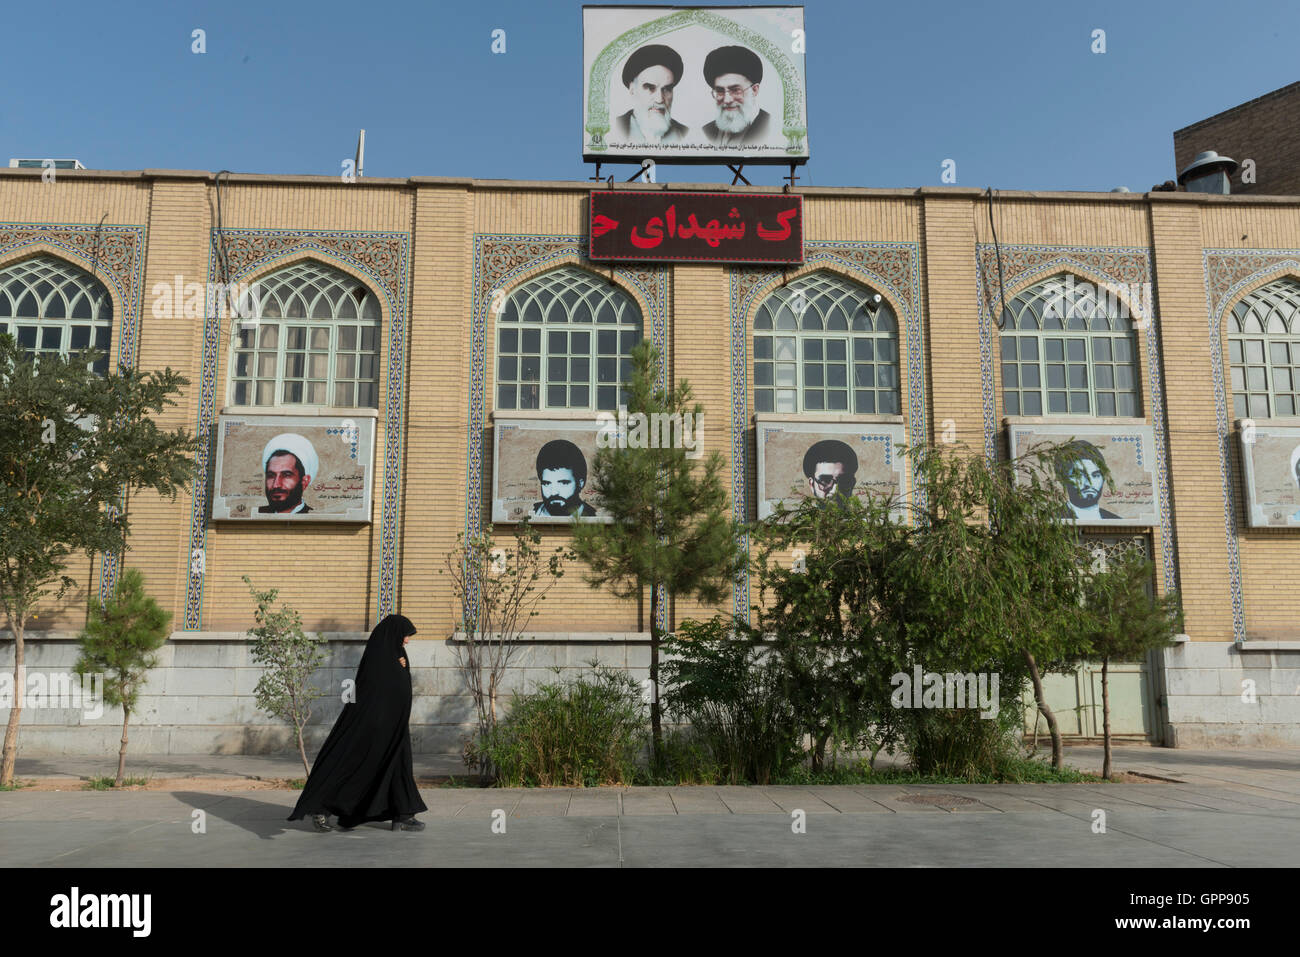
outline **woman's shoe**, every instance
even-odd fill
[[[422,831],[425,827],[425,823],[418,821],[413,815],[404,815],[393,820],[391,830],[418,831]]]
[[[321,832],[328,832],[334,830],[328,823],[328,819],[327,815],[321,814],[315,814],[311,816],[312,824],[316,831]]]

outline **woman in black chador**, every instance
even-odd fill
[[[412,745],[408,726],[412,704],[412,679],[403,647],[416,630],[409,618],[390,614],[375,627],[369,638],[356,674],[355,701],[346,704],[318,755],[304,789],[289,820],[298,820],[310,814],[317,831],[331,831],[326,815],[337,814],[339,828],[350,829],[364,822],[392,820],[392,830],[423,830],[424,824],[413,818],[415,812],[428,810],[418,793],[414,779]]]

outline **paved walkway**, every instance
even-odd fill
[[[1154,777],[1150,783],[551,789],[440,788],[424,790],[426,831],[396,834],[379,825],[318,835],[302,822],[284,821],[298,792],[274,790],[88,792],[79,790],[0,792],[0,866],[547,866],[838,865],[863,866],[1103,866],[1214,867],[1300,866],[1300,750],[1198,751],[1129,747],[1116,750],[1116,767]],[[292,777],[294,759],[254,756],[143,757],[132,774],[148,766],[156,777]],[[84,758],[20,759],[19,777],[75,772]],[[1101,748],[1068,748],[1067,763],[1083,769],[1100,767]],[[105,774],[104,761],[95,759],[90,773]],[[426,760],[418,773],[437,773]]]

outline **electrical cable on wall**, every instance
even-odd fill
[[[997,256],[997,297],[1002,300],[1002,310],[997,317],[997,324],[998,332],[1006,328],[1006,286],[1002,279],[1002,246],[997,241],[997,226],[993,224],[993,186],[988,186],[988,228],[992,230],[993,236],[993,251]]]

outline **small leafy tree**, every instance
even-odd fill
[[[250,653],[255,663],[264,669],[254,689],[257,708],[294,726],[298,749],[306,774],[310,775],[310,766],[305,753],[303,730],[312,713],[312,702],[323,694],[309,681],[326,659],[323,639],[303,633],[301,614],[289,605],[271,610],[279,590],[258,591],[246,574],[242,579],[248,586],[257,606],[255,612],[256,626],[249,632],[254,638]]]
[[[918,569],[943,569],[927,607],[918,610],[926,627],[950,633],[947,646],[976,643],[1014,672],[1013,658],[1021,659],[1033,688],[1035,700],[1051,731],[1054,769],[1061,770],[1062,742],[1059,727],[1047,702],[1042,682],[1043,672],[1063,670],[1081,658],[1086,648],[1081,619],[1081,583],[1077,574],[1082,548],[1076,528],[1061,519],[1063,496],[1054,465],[1067,445],[1039,445],[1016,460],[992,462],[959,446],[947,451],[938,446],[914,450],[927,501],[917,516],[926,529]],[[962,630],[948,630],[944,620],[963,605]]]
[[[87,366],[103,353],[82,352],[66,360],[55,354],[42,354],[37,362],[25,355],[12,335],[0,334],[0,515],[0,599],[15,646],[15,684],[19,683],[24,668],[26,627],[41,600],[51,595],[56,602],[76,583],[65,571],[71,554],[119,553],[126,545],[131,527],[122,494],[148,488],[172,498],[193,480],[197,440],[184,429],[162,433],[148,414],[162,411],[189,381],[169,368],[161,373],[122,369],[100,377]],[[15,701],[5,730],[0,785],[11,785],[17,752],[21,709]]]
[[[795,511],[779,505],[773,515],[752,529],[760,602],[754,609],[760,631],[772,642],[789,698],[803,730],[812,740],[812,770],[822,770],[829,743],[867,744],[875,755],[883,746],[892,751],[899,732],[897,713],[889,704],[892,692],[890,676],[904,667],[899,626],[903,618],[888,609],[890,577],[909,545],[910,528],[894,519],[895,500],[886,498],[837,497],[829,500],[805,499]],[[785,556],[797,547],[805,554],[798,564]]]
[[[1148,651],[1174,645],[1173,635],[1181,631],[1183,621],[1180,600],[1176,591],[1158,597],[1150,592],[1155,566],[1141,554],[1129,554],[1107,562],[1106,566],[1086,578],[1085,593],[1089,624],[1087,635],[1090,645],[1089,658],[1102,661],[1103,727],[1104,753],[1103,778],[1111,779],[1112,761],[1108,683],[1108,665],[1111,660],[1140,660]]]
[[[460,607],[458,630],[463,636],[456,648],[458,667],[475,705],[479,743],[489,741],[498,720],[497,705],[502,683],[520,648],[519,639],[531,619],[538,614],[537,606],[564,573],[563,562],[573,556],[564,546],[557,546],[549,556],[543,556],[541,533],[525,519],[514,527],[514,547],[496,546],[490,532],[471,537],[459,533],[457,546],[445,556],[445,573],[449,575]],[[467,765],[489,775],[488,752],[471,744],[464,750]]]
[[[933,446],[902,450],[916,470],[925,498],[905,503],[911,522],[893,519],[900,503],[891,499],[806,501],[794,512],[781,511],[755,530],[765,605],[758,610],[764,633],[771,635],[814,746],[814,766],[820,766],[828,739],[860,739],[876,750],[902,740],[921,771],[934,761],[967,774],[977,762],[1001,760],[1008,752],[1012,730],[1007,710],[988,721],[969,711],[945,716],[894,707],[891,676],[899,672],[984,673],[1000,675],[1000,693],[1017,701],[1026,681],[1032,681],[1040,707],[1047,710],[1038,671],[1078,657],[1083,646],[1077,567],[1080,551],[1076,531],[1060,521],[1060,495],[1035,470],[1038,460],[992,462],[965,449]],[[794,544],[807,550],[802,567],[792,568],[782,554]],[[1054,758],[1059,768],[1059,733]]]
[[[128,725],[147,675],[158,663],[157,651],[166,642],[172,614],[162,609],[152,597],[145,593],[143,575],[138,569],[125,569],[119,579],[112,599],[102,608],[92,602],[86,627],[79,635],[81,652],[74,670],[81,677],[101,673],[104,677],[104,701],[111,706],[120,706],[124,712],[115,788],[122,786],[128,745]]]
[[[720,478],[725,462],[716,450],[709,454],[698,472],[683,442],[647,444],[633,440],[631,427],[625,448],[599,448],[590,472],[597,505],[613,519],[612,523],[578,519],[573,540],[574,553],[590,566],[585,580],[593,587],[609,587],[618,598],[639,597],[647,587],[651,590],[650,632],[650,680],[654,694],[651,705],[652,738],[655,762],[659,761],[662,744],[661,709],[658,692],[660,646],[664,632],[659,625],[661,614],[661,586],[670,602],[674,596],[694,596],[711,605],[722,601],[746,565],[736,524],[730,517],[727,495]],[[631,351],[632,373],[629,385],[629,415],[646,415],[644,422],[682,421],[687,414],[699,423],[704,406],[692,402],[691,386],[684,379],[674,388],[660,389],[655,382],[660,355],[649,340],[643,340]]]

